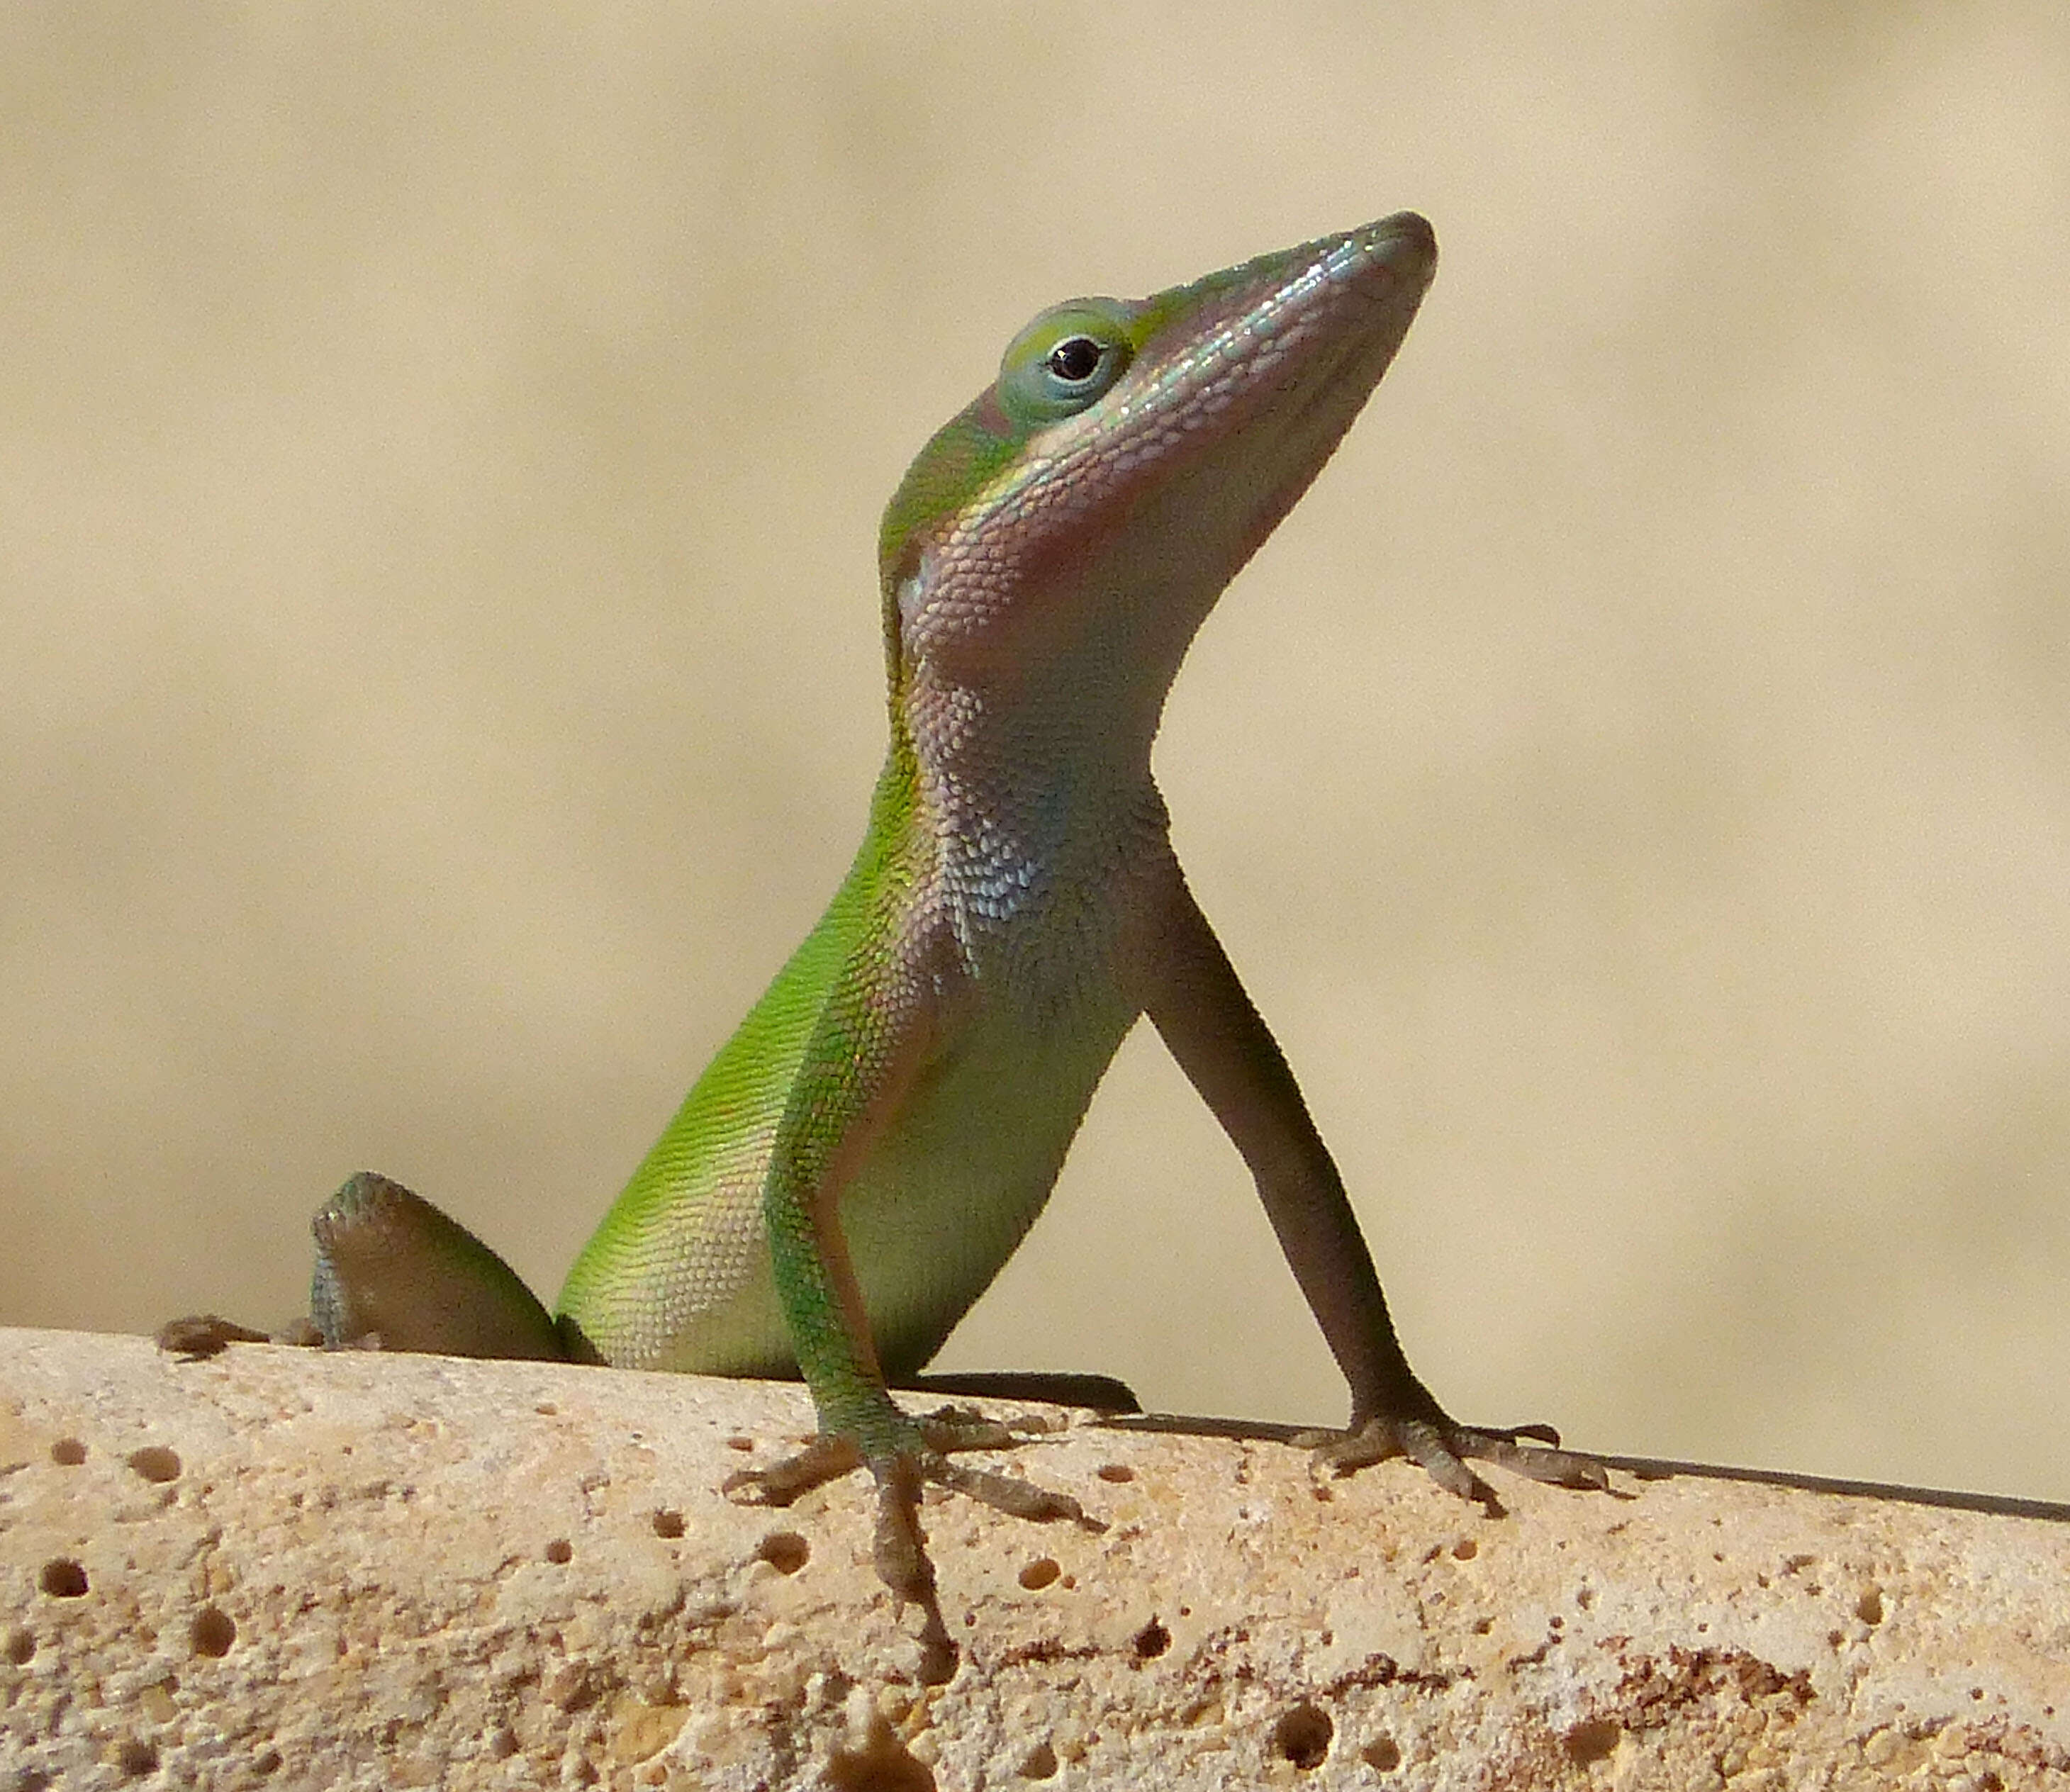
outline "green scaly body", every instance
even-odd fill
[[[803,1373],[819,1409],[821,1441],[796,1461],[736,1478],[735,1490],[773,1502],[863,1463],[880,1483],[878,1566],[896,1594],[926,1607],[930,1677],[953,1663],[915,1514],[920,1481],[933,1479],[1029,1518],[1082,1517],[1074,1500],[948,1463],[942,1450],[998,1436],[926,1427],[897,1409],[885,1382],[921,1368],[1002,1266],[1044,1204],[1097,1083],[1131,1025],[1147,1013],[1246,1161],[1291,1266],[1352,1388],[1352,1430],[1328,1452],[1340,1469],[1405,1452],[1460,1494],[1493,1498],[1462,1459],[1476,1455],[1570,1485],[1602,1485],[1599,1466],[1452,1422],[1409,1369],[1348,1199],[1282,1057],[1184,883],[1149,764],[1161,707],[1190,641],[1227,583],[1319,473],[1391,362],[1435,269],[1435,241],[1423,219],[1404,214],[1253,260],[1139,301],[1081,299],[1043,313],[1008,346],[997,379],[927,444],[889,505],[879,544],[891,743],[860,853],[824,915],[695,1086],[570,1272],[557,1326],[487,1248],[397,1185],[362,1174],[320,1214],[314,1309],[325,1336],[479,1354],[575,1355],[620,1365],[737,1374]]]
[[[808,1049],[861,1073],[885,1045],[865,968],[895,955],[915,885],[926,876],[925,829],[917,814],[910,764],[895,755],[882,777],[864,846],[825,913],[698,1081],[571,1270],[558,1307],[598,1356],[620,1366],[730,1375],[795,1376],[800,1356],[778,1295],[762,1197],[773,1150]],[[1110,993],[1098,992],[1051,1024],[1002,1008],[963,1027],[875,1139],[841,1196],[840,1214],[883,1371],[896,1381],[918,1372],[1015,1248],[1046,1198],[1093,1090],[1135,1016]],[[852,1099],[844,1090],[822,1131],[832,1145]]]

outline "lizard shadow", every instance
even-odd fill
[[[1808,1491],[1886,1500],[1915,1505],[2070,1524],[2070,1504],[2014,1496],[1837,1478],[1786,1471],[1589,1452],[1591,1459],[1644,1482],[1688,1477],[1790,1487]],[[1136,1412],[1111,1412],[1098,1422],[1102,1428],[1139,1432],[1292,1443],[1313,1430],[1311,1427],[1209,1416]]]

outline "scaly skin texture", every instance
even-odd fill
[[[1390,362],[1435,268],[1429,226],[1407,214],[1259,259],[1136,303],[1082,300],[1045,312],[1008,346],[999,378],[928,444],[888,507],[880,550],[891,742],[861,852],[825,916],[689,1098],[575,1267],[560,1301],[563,1320],[608,1361],[735,1373],[803,1370],[829,1444],[800,1464],[743,1479],[774,1498],[861,1459],[886,1491],[878,1555],[896,1591],[934,1605],[911,1506],[919,1478],[942,1479],[1040,1516],[1076,1509],[1035,1492],[970,1487],[888,1397],[884,1381],[922,1365],[1008,1257],[1046,1198],[1095,1086],[1127,1029],[1147,1012],[1248,1161],[1290,1261],[1352,1387],[1352,1432],[1340,1463],[1407,1450],[1462,1493],[1487,1495],[1460,1458],[1491,1453],[1556,1479],[1595,1480],[1582,1463],[1454,1426],[1409,1369],[1343,1186],[1280,1054],[1184,883],[1149,762],[1160,710],[1185,651],[1225,586],[1313,480]]]
[[[932,1479],[1028,1517],[1087,1520],[1068,1498],[949,1463],[944,1450],[1003,1441],[998,1426],[907,1418],[885,1387],[922,1367],[1005,1262],[1045,1201],[1094,1090],[1124,1035],[1147,1013],[1247,1164],[1287,1258],[1352,1389],[1352,1426],[1322,1453],[1337,1469],[1407,1453],[1453,1490],[1494,1504],[1464,1459],[1480,1455],[1550,1481],[1601,1487],[1601,1468],[1570,1454],[1453,1422],[1409,1369],[1343,1184],[1280,1052],[1184,883],[1149,760],[1164,702],[1189,644],[1228,583],[1314,480],[1392,361],[1435,269],[1435,239],[1422,219],[1404,213],[1246,263],[1139,301],[1082,299],[1044,312],[1008,346],[997,379],[927,444],[889,504],[879,546],[891,738],[861,850],[823,917],[698,1082],[572,1268],[559,1302],[559,1332],[571,1353],[628,1366],[735,1374],[804,1374],[820,1413],[820,1439],[793,1462],[734,1478],[735,1493],[778,1504],[832,1475],[866,1464],[880,1486],[877,1562],[894,1593],[924,1607],[927,1676],[954,1666],[915,1513],[921,1482]],[[427,1221],[440,1264],[478,1284],[484,1263]],[[318,1301],[353,1313],[377,1306],[346,1302],[320,1266]],[[491,1303],[535,1303],[505,1270]],[[395,1202],[375,1255],[391,1254]],[[536,1315],[509,1324],[535,1340]]]
[[[895,1430],[873,1384],[919,1369],[1005,1261],[1045,1201],[1098,1080],[1135,1017],[1172,990],[1183,955],[1208,951],[1172,855],[1149,751],[1165,695],[1186,648],[1226,582],[1312,479],[1393,357],[1435,261],[1427,226],[1403,218],[1271,256],[1137,303],[1080,300],[1044,313],[1009,347],[1000,378],[928,444],[890,504],[880,547],[891,742],[861,850],[824,918],[698,1084],[569,1274],[559,1311],[589,1348],[611,1363],[733,1373],[804,1372],[832,1428],[888,1443]],[[1345,1213],[1349,1262],[1319,1272],[1332,1291],[1356,1280],[1364,1249]],[[1093,376],[1074,391],[1047,365],[1062,346],[1085,359]],[[1379,1400],[1393,1373],[1346,1369]],[[1353,1319],[1370,1336],[1390,1336],[1382,1307]]]

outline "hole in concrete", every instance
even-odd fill
[[[837,1792],[935,1792],[936,1781],[927,1765],[906,1750],[880,1718],[868,1740],[861,1749],[837,1750],[828,1762],[825,1782]]]
[[[218,1659],[226,1655],[235,1641],[237,1631],[234,1620],[218,1606],[212,1604],[202,1606],[195,1614],[190,1626],[190,1643],[197,1654]]]
[[[681,1538],[685,1533],[685,1521],[680,1511],[664,1508],[656,1510],[652,1517],[652,1529],[657,1536],[666,1539]]]
[[[549,1542],[544,1550],[545,1560],[556,1565],[566,1565],[572,1560],[572,1545],[567,1539],[554,1539]]]
[[[1622,1734],[1620,1727],[1614,1720],[1607,1718],[1585,1720],[1572,1727],[1564,1737],[1564,1747],[1569,1759],[1577,1765],[1585,1765],[1607,1758],[1616,1749]]]
[[[1131,1645],[1134,1655],[1139,1663],[1160,1656],[1169,1649],[1172,1639],[1168,1630],[1154,1618],[1133,1637]]]
[[[138,1778],[156,1772],[158,1765],[158,1749],[151,1743],[137,1739],[125,1739],[117,1745],[113,1752],[114,1764],[125,1776]]]
[[[596,1703],[602,1692],[599,1675],[589,1662],[578,1659],[563,1659],[544,1675],[539,1684],[542,1696],[564,1712],[573,1713],[585,1710]]]
[[[1025,1779],[1045,1780],[1053,1777],[1058,1770],[1058,1758],[1051,1745],[1045,1741],[1036,1745],[1024,1759],[1018,1770],[1018,1776]]]
[[[1098,1478],[1110,1483],[1123,1483],[1132,1482],[1135,1477],[1133,1469],[1124,1464],[1110,1463],[1100,1466],[1095,1471]]]
[[[11,1665],[20,1666],[27,1663],[35,1653],[36,1643],[32,1633],[22,1627],[16,1627],[7,1633],[3,1647],[0,1647],[0,1655]]]
[[[804,1565],[810,1555],[810,1547],[804,1536],[794,1532],[781,1531],[768,1533],[758,1546],[757,1556],[787,1576],[796,1573]]]
[[[1471,1561],[1478,1555],[1478,1544],[1476,1540],[1469,1537],[1461,1539],[1453,1546],[1452,1553],[1456,1560]]]
[[[85,1461],[88,1452],[84,1442],[74,1438],[66,1438],[55,1441],[50,1447],[51,1459],[59,1466],[79,1466]]]
[[[1270,1741],[1275,1753],[1303,1771],[1311,1770],[1321,1765],[1328,1753],[1335,1727],[1328,1715],[1312,1703],[1304,1701],[1283,1714],[1274,1724]]]
[[[1018,1584],[1025,1590],[1039,1590],[1049,1585],[1058,1579],[1062,1572],[1059,1565],[1052,1559],[1045,1557],[1029,1562],[1021,1568],[1017,1576]]]
[[[164,1678],[141,1688],[137,1703],[138,1708],[150,1721],[158,1724],[170,1723],[178,1713],[172,1696],[178,1690],[179,1683],[176,1675],[167,1675]]]
[[[1361,1758],[1365,1765],[1378,1772],[1389,1773],[1398,1769],[1403,1758],[1400,1747],[1391,1737],[1381,1737],[1368,1744],[1361,1752]]]
[[[43,1592],[51,1597],[68,1598],[83,1597],[88,1589],[88,1577],[82,1565],[72,1558],[55,1558],[43,1564],[39,1581]]]
[[[161,1484],[176,1479],[182,1471],[180,1459],[175,1451],[165,1446],[146,1446],[131,1452],[125,1460],[129,1467],[146,1481]]]
[[[268,1748],[253,1761],[253,1770],[260,1775],[268,1777],[279,1771],[283,1764],[283,1757],[277,1749]]]
[[[1879,1625],[1883,1620],[1884,1614],[1882,1593],[1880,1585],[1872,1585],[1861,1594],[1856,1602],[1855,1614],[1861,1621],[1871,1626]]]

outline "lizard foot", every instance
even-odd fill
[[[742,1504],[786,1507],[806,1491],[861,1467],[868,1467],[877,1484],[878,1505],[872,1557],[878,1575],[898,1602],[917,1604],[922,1614],[921,1679],[928,1684],[941,1684],[953,1675],[958,1655],[942,1617],[935,1577],[918,1516],[922,1486],[928,1482],[980,1501],[1009,1516],[1039,1522],[1067,1520],[1094,1532],[1107,1528],[1070,1497],[1015,1478],[951,1463],[946,1450],[1005,1446],[1018,1440],[1016,1428],[965,1409],[946,1408],[927,1418],[906,1421],[909,1442],[881,1455],[865,1455],[861,1443],[851,1437],[822,1434],[797,1454],[767,1468],[740,1471],[726,1479],[721,1491]]]
[[[231,1343],[263,1343],[271,1341],[270,1335],[239,1324],[215,1314],[200,1314],[169,1320],[154,1335],[158,1348],[190,1360],[199,1360],[222,1353]]]
[[[922,1611],[921,1678],[925,1684],[942,1684],[953,1675],[958,1655],[942,1618],[935,1572],[918,1516],[922,1483],[928,1481],[980,1501],[1008,1516],[1040,1522],[1069,1520],[1092,1532],[1104,1531],[1104,1524],[1087,1516],[1076,1499],[1012,1477],[959,1466],[930,1449],[871,1461],[869,1464],[878,1485],[878,1509],[873,1541],[873,1560],[878,1575],[898,1602],[916,1603]]]
[[[158,1348],[191,1362],[216,1356],[234,1343],[267,1343],[299,1346],[320,1345],[323,1341],[307,1319],[296,1322],[278,1332],[268,1332],[246,1327],[215,1314],[202,1314],[169,1320],[154,1335]]]
[[[1422,1467],[1441,1487],[1499,1516],[1503,1509],[1492,1489],[1467,1465],[1469,1459],[1486,1461],[1544,1483],[1606,1491],[1610,1485],[1605,1466],[1589,1457],[1561,1449],[1558,1433],[1551,1426],[1536,1423],[1499,1430],[1462,1426],[1446,1419],[1380,1418],[1368,1419],[1345,1433],[1305,1433],[1295,1438],[1295,1444],[1312,1449],[1312,1469],[1337,1477],[1391,1457],[1405,1456]]]

